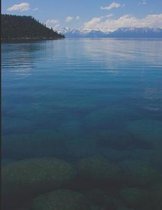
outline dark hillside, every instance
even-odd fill
[[[32,40],[51,39],[57,39],[64,38],[64,36],[60,34],[59,34],[51,29],[48,28],[44,25],[40,23],[32,17],[30,16],[24,16],[6,15],[1,15],[1,39],[2,41],[23,40]]]

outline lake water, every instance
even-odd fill
[[[3,44],[2,49],[2,163],[4,167],[4,189],[4,209],[11,209],[58,210],[68,210],[63,207],[49,208],[37,207],[37,202],[33,207],[33,199],[38,196],[57,189],[64,189],[84,195],[88,201],[80,208],[72,206],[69,210],[145,210],[162,210],[162,94],[162,40],[147,40],[141,39],[137,40],[93,39],[66,39],[62,40],[27,43]],[[63,182],[58,187],[50,185],[44,177],[42,182],[32,182],[34,190],[29,183],[31,179],[36,180],[41,172],[40,167],[36,173],[32,167],[32,161],[51,160],[53,159],[65,161],[75,168],[76,174],[65,186]],[[45,172],[44,165],[42,163],[41,168]],[[40,187],[43,182],[47,187]],[[24,171],[30,171],[30,176]],[[15,185],[18,189],[13,192]],[[24,194],[26,186],[28,190]],[[23,190],[24,195],[20,198]]]

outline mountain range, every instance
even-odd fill
[[[68,38],[162,38],[162,29],[158,28],[138,28],[131,27],[127,28],[120,28],[112,32],[105,32],[97,30],[85,31],[87,30],[80,31],[82,30],[76,30],[74,29],[72,30],[68,28],[64,28],[61,32]]]

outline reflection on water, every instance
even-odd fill
[[[95,46],[91,44],[93,43],[86,41],[88,42],[85,41],[83,46],[88,55],[88,57],[93,57],[91,58],[95,61],[104,62],[102,63],[108,67],[106,68],[112,68],[112,69],[116,67],[125,67],[123,68],[129,67],[130,62],[132,62],[136,63],[136,66],[131,67],[134,68],[142,68],[144,63],[145,64],[145,68],[143,69],[144,71],[146,67],[151,66],[161,67],[161,54],[162,52],[160,48],[159,43],[158,41],[134,40],[127,40],[129,41],[123,40],[106,40],[104,39],[100,41],[96,40]],[[116,62],[116,58],[118,58],[118,62]]]
[[[161,198],[162,192],[162,73],[162,40],[150,40],[80,39],[76,40],[66,39],[65,40],[49,41],[31,43],[3,44],[2,49],[2,131],[3,197],[3,210],[13,209],[44,210],[108,210],[162,210]]]
[[[21,78],[27,77],[31,75],[31,72],[34,67],[34,61],[33,63],[34,58],[34,54],[32,52],[38,51],[36,52],[38,53],[42,48],[42,47],[33,43],[28,43],[24,44],[23,43],[19,44],[8,44],[2,45],[2,52],[3,50],[2,59],[2,65],[4,65],[6,69],[18,77],[15,78],[23,79]]]

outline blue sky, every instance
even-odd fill
[[[84,30],[94,30],[111,31],[115,30],[120,27],[158,27],[162,28],[162,0],[114,0],[116,1],[108,0],[45,0],[27,0],[23,1],[17,0],[2,0],[2,13],[21,15],[31,15],[40,21],[47,24],[47,26],[52,27],[56,30],[59,30],[64,27],[74,28],[78,28]]]

